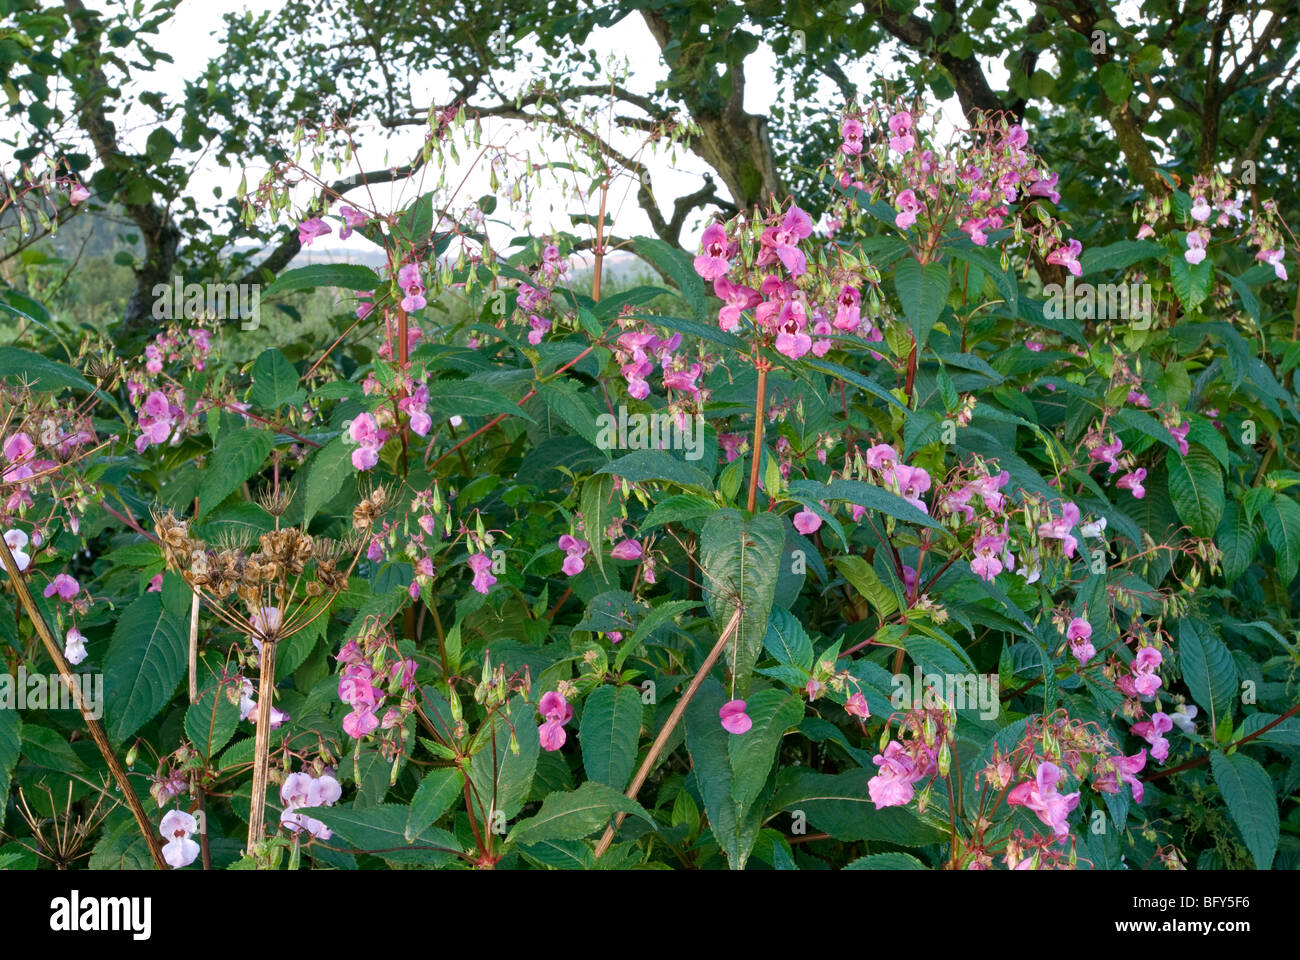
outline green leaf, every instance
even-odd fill
[[[804,671],[811,671],[814,660],[814,651],[812,643],[799,621],[787,610],[778,606],[773,608],[764,642],[765,649],[782,664]]]
[[[585,701],[579,732],[584,768],[590,781],[601,783],[620,791],[625,790],[635,768],[642,713],[641,695],[635,687],[603,685],[592,692]]]
[[[199,518],[206,516],[261,468],[273,447],[273,435],[270,431],[250,429],[239,430],[223,437],[213,452],[199,488]]]
[[[147,593],[126,608],[118,620],[104,662],[107,733],[116,742],[121,742],[157,714],[170,701],[186,671],[188,659],[188,625],[164,609],[160,593]]]
[[[1132,90],[1132,80],[1119,62],[1113,61],[1108,61],[1101,66],[1099,73],[1099,82],[1106,95],[1113,104],[1121,106],[1127,102]]]
[[[497,809],[508,821],[516,816],[522,808],[529,794],[540,748],[534,708],[517,695],[510,703],[508,723],[499,711],[493,714],[496,751],[492,749],[492,739],[485,736],[486,746],[473,756],[470,769],[472,784],[484,818],[488,818],[490,804],[495,795]],[[509,748],[512,727],[521,750],[516,757]]]
[[[530,422],[537,422],[511,399],[502,393],[478,381],[464,380],[440,380],[428,384],[430,406],[445,418],[453,415],[470,416],[489,416],[503,413],[513,416],[517,416]]]
[[[550,411],[587,441],[602,450],[608,449],[599,443],[600,432],[597,426],[597,415],[590,405],[586,394],[580,391],[576,382],[567,381],[538,383],[537,389]]]
[[[1260,511],[1269,540],[1276,553],[1278,571],[1284,584],[1290,584],[1296,575],[1300,559],[1300,506],[1289,496],[1279,493],[1271,499],[1265,502]]]
[[[640,483],[653,480],[674,483],[684,487],[691,487],[708,490],[712,487],[711,476],[702,470],[659,450],[636,450],[599,469],[598,473],[615,475],[634,483]]]
[[[268,348],[255,361],[252,372],[253,385],[251,392],[251,401],[261,409],[275,411],[298,391],[299,378],[296,370],[282,352],[274,348]]]
[[[1235,662],[1224,644],[1209,625],[1201,622],[1193,615],[1180,620],[1178,646],[1179,662],[1185,681],[1197,704],[1210,710],[1213,726],[1232,713],[1233,704],[1238,694],[1238,674]]]
[[[32,384],[37,392],[55,392],[67,388],[94,393],[95,387],[74,369],[66,364],[18,347],[0,347],[0,379],[24,379]]]
[[[930,869],[912,855],[899,852],[888,853],[876,854],[860,857],[846,865],[843,869],[850,870],[925,870]]]
[[[16,765],[21,752],[22,726],[18,711],[6,705],[0,708],[0,797],[7,801],[12,771]]]
[[[604,576],[604,550],[602,546],[604,533],[611,515],[614,478],[607,474],[596,474],[583,484],[581,499],[581,508],[585,530],[597,532],[593,552],[598,571]]]
[[[805,713],[802,697],[784,690],[766,689],[749,696],[745,709],[754,724],[744,735],[729,736],[728,750],[733,776],[731,798],[745,810],[757,800],[776,760],[784,734],[799,723]]]
[[[660,239],[641,236],[634,238],[633,247],[635,253],[668,276],[678,288],[697,321],[704,323],[709,322],[705,284],[694,269],[692,256]]]
[[[439,819],[463,792],[464,778],[460,770],[454,767],[437,767],[426,774],[410,804],[404,836],[409,841],[413,840],[419,833]]]
[[[227,695],[228,688],[222,686],[214,676],[211,682],[199,690],[198,699],[187,708],[184,723],[186,735],[205,759],[212,758],[229,743],[236,731],[240,712],[238,702],[232,702]]]
[[[1229,812],[1255,862],[1257,869],[1264,870],[1270,869],[1279,842],[1280,826],[1272,779],[1257,761],[1239,752],[1228,755],[1216,750],[1210,757],[1213,778],[1222,793]]]
[[[1170,493],[1179,518],[1199,537],[1212,537],[1223,513],[1225,499],[1223,475],[1218,464],[1209,452],[1199,447],[1192,447],[1186,456],[1168,459]]]
[[[1245,517],[1243,508],[1235,501],[1225,503],[1225,509],[1214,540],[1222,552],[1222,567],[1225,580],[1229,583],[1234,582],[1244,574],[1254,560],[1258,550],[1260,539],[1259,531]]]
[[[313,454],[306,469],[303,523],[304,528],[322,507],[340,493],[344,485],[356,472],[351,461],[351,450],[340,436],[328,442]]]
[[[1185,311],[1190,312],[1197,308],[1208,296],[1211,288],[1213,272],[1212,262],[1207,259],[1193,266],[1180,255],[1174,255],[1170,267],[1171,281],[1175,294],[1181,302]]]
[[[652,609],[648,615],[638,624],[636,630],[628,641],[625,649],[629,649],[656,629],[687,610],[700,606],[700,601],[680,600],[663,602]]]
[[[262,292],[262,296],[268,297],[283,293],[321,287],[331,287],[359,291],[375,290],[384,285],[380,277],[369,267],[353,264],[317,264],[294,269],[281,274]]]
[[[803,811],[810,825],[842,841],[879,840],[902,846],[920,847],[943,841],[944,834],[934,827],[917,819],[916,815],[906,807],[877,808],[871,799],[867,784],[876,771],[861,768],[840,774],[831,775],[794,768],[769,804],[769,810]]]
[[[460,842],[449,832],[431,827],[425,828],[412,840],[407,839],[405,832],[410,810],[404,805],[378,803],[360,809],[353,804],[343,804],[330,807],[304,808],[301,813],[325,823],[336,836],[358,852],[369,852],[389,862],[435,866],[441,866],[451,861],[462,849]]]
[[[1100,247],[1089,247],[1084,250],[1080,258],[1081,276],[1088,276],[1100,273],[1111,273],[1125,269],[1145,259],[1159,258],[1167,252],[1162,245],[1148,240],[1131,241],[1125,240]]]
[[[835,557],[832,563],[855,590],[870,602],[878,618],[882,622],[898,609],[898,600],[892,591],[882,582],[869,563],[862,557],[854,555]]]
[[[894,271],[894,287],[918,347],[923,348],[927,345],[931,331],[946,304],[949,287],[948,266],[935,263],[923,265],[913,258],[908,257],[899,262]]]
[[[695,494],[675,494],[654,505],[637,528],[643,533],[655,527],[677,522],[685,522],[706,517],[718,509],[718,505],[713,501]]]
[[[588,781],[571,792],[554,792],[546,797],[538,814],[515,825],[506,838],[506,844],[528,844],[551,840],[574,840],[583,838],[604,827],[619,812],[636,815],[646,821],[653,829],[659,826],[640,804],[603,783]]]
[[[734,674],[738,696],[743,698],[747,692],[751,673],[761,651],[774,598],[785,539],[785,530],[780,518],[766,512],[747,521],[738,509],[725,509],[717,512],[704,523],[700,539],[700,563],[703,576],[705,601],[717,630],[722,631],[730,620],[738,603],[744,605],[737,636],[727,646],[727,658]]]

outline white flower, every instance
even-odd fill
[[[168,841],[162,848],[163,856],[166,862],[174,868],[180,868],[193,863],[200,853],[200,846],[189,837],[199,829],[194,816],[177,809],[168,812],[163,818],[160,825],[160,832]]]
[[[76,627],[72,627],[66,633],[64,654],[69,663],[74,666],[79,664],[86,659],[85,638]]]
[[[1103,517],[1094,522],[1083,524],[1079,527],[1084,538],[1089,539],[1101,539],[1107,524],[1107,518]]]
[[[19,572],[24,572],[30,564],[30,557],[24,550],[30,541],[27,534],[20,529],[15,528],[6,531],[2,537],[9,548]]]
[[[1169,715],[1174,725],[1187,735],[1193,735],[1195,730],[1193,722],[1199,711],[1196,705],[1184,703],[1178,706],[1177,710]]]

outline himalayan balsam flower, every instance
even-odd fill
[[[69,601],[74,600],[80,591],[79,583],[69,575],[60,573],[56,575],[43,591],[43,596],[49,598],[57,594],[62,600]]]
[[[1072,529],[1078,524],[1081,515],[1078,506],[1073,503],[1064,503],[1062,509],[1062,517],[1058,520],[1049,520],[1039,525],[1038,532],[1040,536],[1046,539],[1057,539],[1062,541],[1065,557],[1073,557],[1078,541],[1071,533]]]
[[[1070,644],[1070,652],[1082,667],[1096,654],[1095,648],[1091,642],[1092,628],[1090,623],[1085,619],[1077,617],[1071,620],[1067,628],[1067,638]]]
[[[317,237],[332,233],[332,229],[325,221],[318,217],[313,217],[299,224],[298,230],[300,245],[309,247]]]
[[[79,182],[73,182],[69,196],[69,202],[71,206],[76,206],[88,199],[91,195],[89,190],[85,186]]]
[[[285,807],[281,814],[280,821],[292,834],[304,829],[314,838],[326,840],[332,838],[332,831],[321,821],[296,812],[301,808],[330,807],[341,797],[342,789],[337,780],[329,774],[314,778],[303,772],[289,774],[281,788],[280,795]]]
[[[643,552],[641,544],[635,539],[628,538],[621,541],[611,549],[611,556],[616,559],[623,560],[637,560],[641,558]]]
[[[492,564],[491,558],[486,553],[477,553],[469,557],[468,563],[474,573],[472,584],[473,589],[482,594],[487,594],[497,580],[489,571]]]
[[[71,665],[78,665],[86,659],[85,638],[75,626],[66,631],[64,656]]]
[[[559,548],[565,551],[567,555],[562,565],[562,570],[566,575],[571,577],[581,573],[585,566],[583,558],[589,549],[589,544],[585,541],[567,534],[560,536],[558,543]]]
[[[563,726],[573,717],[573,709],[564,696],[555,691],[550,691],[542,696],[538,708],[545,720],[538,728],[539,740],[543,749],[549,751],[559,750],[566,742],[567,736]]]
[[[869,708],[864,695],[859,691],[847,698],[845,705],[846,712],[853,716],[861,718],[870,718],[870,713]]]
[[[1151,746],[1150,756],[1159,763],[1167,759],[1170,747],[1169,741],[1162,735],[1171,731],[1173,727],[1173,721],[1171,717],[1163,712],[1157,712],[1152,715],[1150,720],[1133,724],[1131,732],[1147,741]]]
[[[1142,499],[1145,495],[1145,490],[1143,483],[1147,475],[1146,468],[1138,468],[1132,472],[1126,474],[1117,481],[1116,486],[1120,489],[1128,489],[1136,499]]]
[[[23,550],[30,542],[27,534],[22,530],[15,528],[6,531],[3,536],[5,542],[8,547],[20,573],[25,571],[30,564],[30,556]]]
[[[735,735],[742,735],[752,728],[752,720],[746,713],[746,700],[730,700],[720,708],[719,713],[722,727],[728,732]]]
[[[200,853],[200,845],[189,838],[198,830],[198,824],[194,817],[187,813],[179,810],[171,810],[161,819],[160,832],[167,840],[162,849],[164,860],[174,868],[181,868],[193,863]]]
[[[818,530],[822,524],[822,519],[818,514],[810,510],[804,509],[795,514],[793,518],[793,524],[796,530],[801,534],[806,536],[811,534]]]
[[[724,276],[730,268],[729,257],[729,245],[725,229],[721,224],[715,222],[705,229],[701,239],[702,253],[694,258],[693,264],[695,272],[706,281],[715,281]]]
[[[1286,281],[1288,277],[1283,261],[1284,251],[1284,247],[1280,247],[1275,250],[1262,250],[1256,254],[1256,259],[1261,261],[1273,267],[1277,279],[1281,281]]]
[[[1035,779],[1020,784],[1011,790],[1007,797],[1007,804],[1024,806],[1036,814],[1042,823],[1050,827],[1058,838],[1069,833],[1067,816],[1077,806],[1080,796],[1079,790],[1067,795],[1061,795],[1056,788],[1063,772],[1054,763],[1044,761],[1039,767]]]

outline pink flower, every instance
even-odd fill
[[[552,328],[552,322],[536,314],[531,314],[529,320],[530,332],[528,336],[528,343],[535,346],[540,344],[544,336]]]
[[[1146,468],[1139,468],[1134,471],[1126,474],[1119,479],[1116,484],[1117,488],[1130,490],[1135,498],[1142,499],[1145,495],[1145,489],[1142,482],[1147,476]]]
[[[730,268],[728,240],[725,229],[721,224],[715,222],[705,229],[701,239],[702,254],[694,258],[693,265],[697,274],[707,281],[712,281],[724,276]]]
[[[742,735],[752,728],[752,720],[746,713],[746,700],[731,700],[724,704],[719,711],[722,726],[728,732],[735,735]]]
[[[739,329],[741,316],[744,311],[752,309],[762,302],[762,295],[751,288],[731,282],[726,276],[718,276],[714,282],[714,293],[725,302],[719,313],[719,327],[726,332],[734,332]]]
[[[1190,430],[1190,423],[1185,420],[1177,427],[1172,427],[1168,428],[1170,433],[1174,438],[1182,455],[1185,456],[1189,453],[1189,446],[1186,439]]]
[[[774,234],[775,248],[776,255],[793,276],[799,276],[805,272],[807,267],[806,256],[796,247],[799,241],[810,236],[812,232],[812,223],[808,214],[797,206],[792,206],[787,212],[781,226]]]
[[[867,466],[871,469],[882,472],[891,469],[898,461],[898,454],[891,445],[883,444],[877,444],[868,449],[865,459]]]
[[[79,182],[74,181],[71,187],[69,198],[70,205],[76,206],[88,199],[91,195],[89,190],[85,186]]]
[[[1147,741],[1151,746],[1151,758],[1161,763],[1167,759],[1170,747],[1169,741],[1162,735],[1171,731],[1173,727],[1173,719],[1163,712],[1156,712],[1151,716],[1151,720],[1132,724],[1131,732]]]
[[[681,369],[665,370],[663,374],[663,382],[665,389],[693,395],[698,393],[699,389],[695,382],[702,370],[702,365],[698,362],[693,364],[687,369]]]
[[[162,847],[163,859],[176,870],[192,863],[200,854],[200,845],[189,838],[198,830],[198,824],[194,817],[178,809],[170,810],[163,818],[159,828],[162,836],[168,840]]]
[[[802,315],[791,311],[789,319],[782,323],[774,343],[775,350],[792,359],[797,359],[810,351],[813,345],[811,337],[804,330],[805,321]]]
[[[1081,265],[1078,258],[1082,250],[1082,244],[1077,239],[1070,239],[1066,246],[1060,247],[1047,255],[1046,262],[1065,266],[1074,277],[1081,277]]]
[[[890,140],[890,149],[895,152],[904,155],[911,151],[915,143],[914,138],[910,132],[912,128],[913,119],[910,113],[906,111],[901,111],[892,115],[888,121],[888,127],[894,135]]]
[[[975,546],[975,556],[970,565],[972,571],[985,580],[990,582],[1005,569],[1000,557],[1007,543],[1007,538],[996,536],[985,536],[978,541]]]
[[[265,639],[275,639],[278,630],[282,622],[282,611],[276,607],[265,607],[253,612],[248,620],[254,632],[251,638],[259,651],[262,643]]]
[[[57,594],[62,600],[69,601],[74,600],[80,591],[79,583],[72,577],[66,574],[61,573],[56,575],[43,591],[43,596],[49,598]]]
[[[906,805],[914,796],[914,784],[934,772],[936,766],[926,757],[921,763],[898,742],[891,740],[883,754],[876,754],[872,762],[881,769],[867,784],[871,799],[878,809],[886,807]]]
[[[1111,758],[1109,762],[1112,768],[1103,775],[1094,779],[1093,787],[1100,792],[1113,794],[1118,793],[1124,783],[1130,784],[1134,801],[1141,803],[1144,793],[1144,783],[1134,775],[1145,767],[1147,750],[1143,749],[1132,756]]]
[[[845,285],[841,289],[836,301],[837,309],[833,324],[836,329],[851,333],[859,327],[861,320],[861,313],[860,308],[861,296],[858,290],[852,286]]]
[[[1193,220],[1199,223],[1205,222],[1210,216],[1212,212],[1211,208],[1205,196],[1199,195],[1193,198],[1193,204],[1190,210],[1190,214]]]
[[[869,707],[864,695],[859,691],[847,698],[845,705],[846,712],[853,716],[861,718],[869,718],[870,714]]]
[[[1162,683],[1162,679],[1154,672],[1162,662],[1163,657],[1159,650],[1154,647],[1148,646],[1140,649],[1134,659],[1132,666],[1132,684],[1138,695],[1146,698],[1153,697]]]
[[[562,565],[563,572],[569,576],[575,576],[583,570],[585,565],[582,559],[589,550],[589,544],[585,541],[566,534],[559,537],[558,546],[568,554]]]
[[[1073,503],[1064,503],[1062,509],[1062,517],[1058,520],[1049,520],[1039,525],[1038,530],[1039,536],[1048,539],[1057,539],[1063,542],[1065,557],[1072,557],[1079,541],[1071,535],[1071,530],[1078,524],[1080,517],[1079,508]]]
[[[1261,250],[1256,255],[1256,259],[1273,266],[1276,278],[1282,281],[1286,281],[1288,277],[1283,261],[1284,251],[1284,247],[1280,246],[1275,250]]]
[[[795,528],[800,534],[809,535],[819,529],[822,524],[822,518],[816,513],[807,509],[803,509],[794,515],[793,520],[793,524]]]
[[[489,571],[492,564],[491,558],[486,553],[477,553],[469,557],[468,563],[474,573],[472,584],[473,589],[482,594],[489,593],[490,587],[498,581]]]
[[[298,229],[299,241],[302,246],[310,246],[317,237],[332,233],[332,228],[323,220],[319,217],[313,217],[300,223]]]
[[[895,207],[899,212],[895,219],[895,224],[899,229],[906,230],[916,223],[917,215],[922,209],[922,205],[918,200],[914,191],[909,188],[900,192],[896,198]]]
[[[1088,661],[1097,653],[1091,641],[1092,627],[1086,619],[1076,617],[1071,620],[1067,628],[1067,638],[1070,644],[1070,651],[1081,666],[1085,666]]]
[[[344,240],[349,238],[354,228],[364,225],[369,218],[365,213],[347,205],[342,205],[339,210],[344,222],[339,233],[339,239]]]
[[[566,741],[567,735],[561,724],[555,720],[547,720],[538,727],[539,742],[542,749],[548,751],[560,750]]]
[[[542,696],[538,706],[539,711],[546,719],[555,720],[561,724],[566,724],[573,716],[573,709],[564,696],[557,691],[549,691]]]
[[[623,560],[637,560],[641,558],[643,552],[641,544],[635,539],[628,538],[623,540],[614,546],[611,551],[611,556],[616,559]]]
[[[842,123],[841,130],[843,141],[840,148],[845,155],[856,156],[860,154],[863,148],[863,139],[864,129],[862,124],[859,120],[852,118],[845,118]]]
[[[920,467],[914,467],[902,464],[897,464],[892,471],[893,478],[896,482],[901,496],[914,506],[928,514],[928,509],[925,503],[921,500],[920,495],[930,489],[931,479],[927,471]]]
[[[423,295],[427,291],[422,281],[419,264],[409,263],[402,266],[398,272],[398,284],[405,296],[401,302],[401,309],[408,313],[421,309],[428,304]]]
[[[1122,449],[1122,441],[1118,438],[1113,438],[1111,444],[1100,444],[1092,449],[1089,455],[1091,459],[1107,463],[1109,467],[1108,472],[1113,474],[1119,470],[1119,464],[1116,458]]]
[[[342,724],[344,732],[349,736],[355,739],[360,739],[371,733],[380,726],[380,721],[371,710],[357,709],[344,717]]]
[[[1039,766],[1035,780],[1025,782],[1012,789],[1006,798],[1009,805],[1022,805],[1036,814],[1042,823],[1050,827],[1058,838],[1069,833],[1067,815],[1077,806],[1080,795],[1079,791],[1066,795],[1059,794],[1056,786],[1062,777],[1061,769],[1047,760]]]

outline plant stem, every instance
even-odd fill
[[[719,639],[704,661],[653,743],[625,795],[634,800],[675,728],[699,687],[716,662],[738,628],[743,611],[738,605]],[[595,849],[595,857],[599,858],[611,845],[616,831],[621,825],[627,814],[622,812],[617,815],[613,824],[606,829]]]
[[[36,605],[19,570],[7,543],[0,537],[0,559],[14,586],[22,607],[27,613],[72,698],[127,804],[131,810],[144,837],[157,868],[167,870],[168,866],[162,855],[159,831],[149,819],[138,797],[128,782],[126,772],[112,749],[103,727],[95,717],[90,706],[83,697],[81,687],[63,655],[62,651]]]
[[[263,837],[266,793],[269,776],[270,730],[276,648],[276,641],[268,639],[263,641],[259,661],[258,705],[252,790],[246,854],[252,854],[254,845],[260,842]]]
[[[754,435],[751,454],[752,458],[751,472],[747,500],[747,510],[752,514],[755,509],[757,488],[759,477],[763,436],[766,417],[765,406],[766,379],[769,366],[761,356],[756,363],[758,377],[755,410],[755,420]]]

